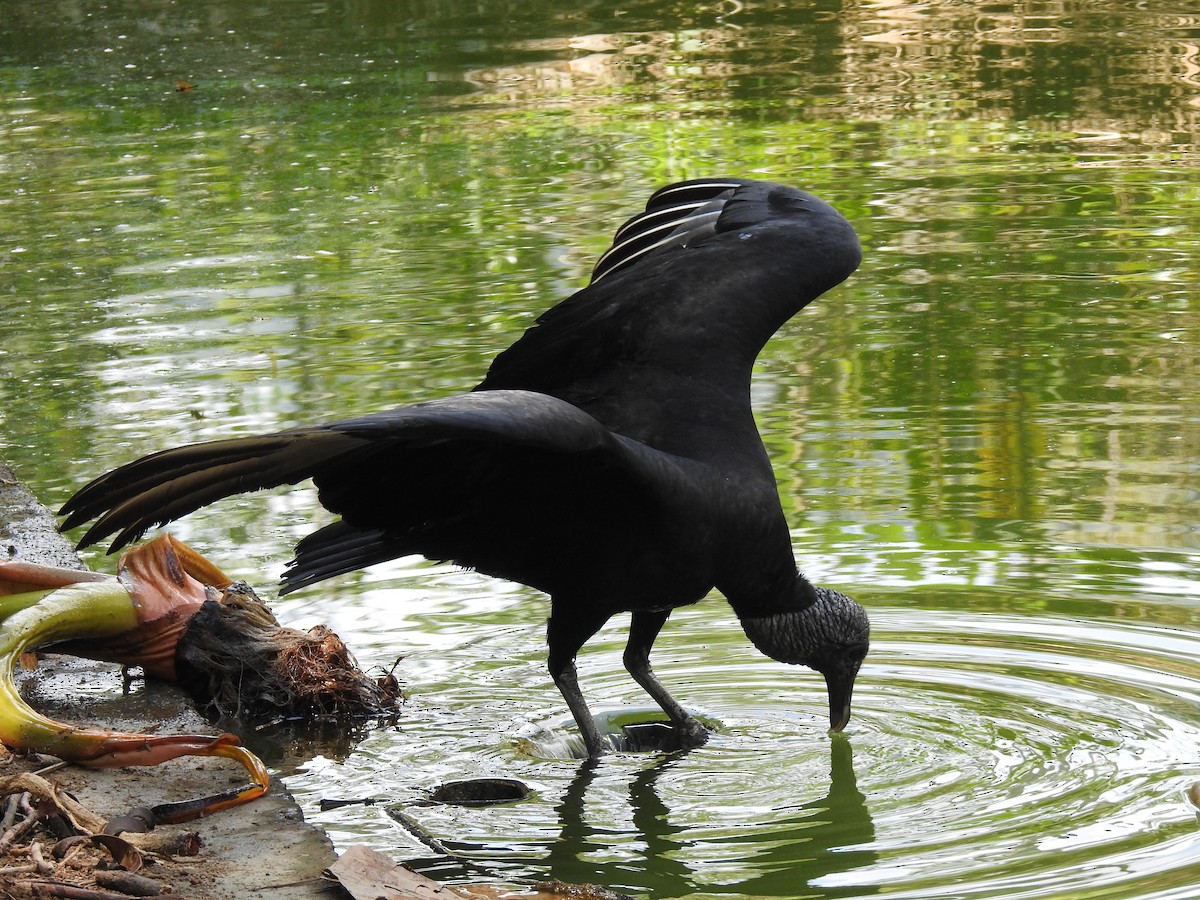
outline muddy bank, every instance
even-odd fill
[[[163,835],[195,833],[200,842],[197,855],[162,855],[142,871],[176,896],[220,900],[251,898],[287,900],[345,896],[321,878],[321,872],[337,859],[332,844],[322,831],[305,823],[297,804],[277,781],[267,796],[246,805],[180,826],[159,826],[154,833]],[[124,694],[120,667],[48,654],[36,670],[22,676],[21,692],[42,713],[61,720],[137,732],[168,733],[216,733],[193,709],[181,691],[165,683],[135,680]],[[217,793],[245,780],[240,768],[224,760],[184,758],[156,766],[106,770],[67,765],[45,773],[95,814],[106,820],[137,808]],[[0,558],[71,568],[85,568],[70,544],[55,531],[55,519],[17,479],[10,468],[0,462]],[[10,756],[0,758],[0,777],[23,771],[35,771],[54,761],[46,758]],[[21,861],[8,858],[2,864],[8,866]],[[0,872],[0,892],[6,877]]]

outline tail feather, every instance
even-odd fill
[[[418,552],[415,548],[406,548],[399,540],[378,529],[359,529],[342,522],[334,522],[303,538],[296,546],[295,556],[282,577],[281,596],[331,577],[359,570],[375,563],[386,561],[400,556]]]

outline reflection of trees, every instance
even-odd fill
[[[807,311],[786,331],[796,341],[815,346],[797,358],[806,367],[802,377],[780,375],[792,421],[774,424],[788,436],[774,444],[777,455],[804,449],[785,467],[785,491],[811,521],[833,510],[840,520],[940,523],[944,537],[977,538],[984,523],[1015,523],[1027,538],[1055,535],[1074,542],[1162,546],[1185,540],[1199,440],[1179,400],[1194,394],[1196,330],[1186,314],[1195,303],[1171,271],[1178,258],[1149,226],[1176,194],[1170,185],[1151,186],[1154,169],[1114,185],[1081,177],[1069,164],[1059,169],[973,172],[972,182],[935,190],[896,179],[892,189],[876,185],[873,194],[888,213],[861,226],[895,253],[872,254],[857,277],[875,296],[867,309],[854,309],[853,286],[822,301],[838,312]]]
[[[858,224],[868,244],[865,267],[848,286],[813,305],[768,349],[757,391],[772,391],[770,440],[790,504],[843,520],[905,519],[961,530],[980,523],[1061,521],[1065,537],[1161,545],[1160,527],[1187,529],[1200,439],[1178,401],[1194,395],[1199,334],[1189,282],[1197,266],[1194,173],[1156,164],[1099,170],[1132,146],[1195,145],[1200,104],[1194,13],[1163,17],[1124,1],[1009,3],[1004,13],[961,2],[646,3],[621,4],[433,0],[328,4],[319,15],[285,0],[169,5],[134,0],[102,15],[87,3],[7,4],[1,38],[1,170],[15,179],[0,224],[0,263],[9,352],[0,381],[9,433],[46,444],[46,478],[60,478],[60,461],[93,457],[93,430],[48,427],[47,423],[137,421],[139,448],[210,436],[229,424],[270,428],[466,388],[542,308],[580,285],[611,230],[658,183],[713,171],[769,170],[830,197]],[[206,366],[215,353],[202,327],[220,322],[222,335],[209,383],[157,375]],[[96,333],[142,323],[148,344],[97,341]],[[1121,523],[1149,504],[1158,524],[1144,535]],[[170,267],[224,254],[250,260],[236,267]],[[153,377],[120,381],[158,353]],[[174,94],[177,74],[197,82],[191,95]],[[107,377],[125,394],[114,406]],[[255,387],[269,374],[274,396]]]
[[[1170,39],[1175,28],[1186,34],[1187,17],[1150,12],[1124,0],[1101,2],[1016,2],[984,12],[976,6],[944,2],[874,9],[869,19],[853,22],[857,48],[848,65],[872,78],[874,90],[868,95],[887,118],[918,108],[940,108],[950,116],[965,114],[986,119],[1044,119],[1064,130],[1082,132],[1118,132],[1154,143],[1171,142],[1171,132],[1185,131],[1195,137],[1200,116],[1200,79],[1196,44]]]
[[[815,900],[873,893],[871,886],[837,887],[839,876],[872,864],[876,855],[865,847],[874,841],[874,826],[864,797],[857,787],[850,742],[840,735],[832,740],[830,784],[826,797],[788,809],[774,810],[757,828],[740,835],[700,837],[704,858],[721,857],[720,872],[745,871],[744,879],[721,885],[705,884],[704,891],[715,894],[727,893],[761,898],[806,896]],[[585,795],[596,774],[596,764],[584,763],[558,808],[562,829],[549,858],[550,876],[569,882],[597,882],[609,885],[636,886],[655,898],[690,895],[697,891],[696,875],[687,863],[690,827],[675,820],[656,790],[656,783],[678,763],[679,756],[662,756],[638,773],[628,786],[633,824],[642,847],[640,859],[600,863],[588,856],[608,849],[612,836],[589,825],[583,814]]]
[[[467,81],[485,89],[473,100],[585,106],[617,102],[723,102],[731,114],[756,117],[789,108],[858,119],[1037,120],[1064,131],[1119,135],[1152,144],[1194,142],[1200,127],[1200,51],[1195,14],[1154,10],[1131,0],[1019,0],[991,7],[940,0],[920,4],[817,0],[798,4],[646,2],[613,6],[595,2],[483,0],[470,4],[424,0],[335,4],[323,13],[300,13],[285,0],[255,4],[214,2],[184,7],[128,3],[127,19],[97,17],[82,3],[8,4],[0,58],[23,66],[67,60],[93,69],[96,80],[119,76],[125,57],[137,60],[138,76],[183,74],[212,81],[217,69],[236,66],[248,50],[257,60],[299,56],[338,60],[355,69],[364,54],[386,65],[401,64],[416,76],[405,85],[418,92],[436,92],[438,83]],[[111,55],[77,53],[99,42],[113,45]]]
[[[1200,47],[1186,35],[1195,33],[1196,17],[1148,12],[1129,2],[1017,2],[988,12],[950,0],[922,4],[810,3],[787,7],[754,3],[701,18],[676,10],[634,9],[610,22],[596,11],[575,21],[581,30],[550,36],[509,35],[504,43],[511,53],[527,58],[473,69],[464,77],[486,90],[466,101],[544,103],[581,106],[611,103],[615,87],[626,102],[723,101],[734,116],[745,101],[748,115],[761,116],[765,89],[773,107],[807,108],[820,95],[823,112],[861,119],[892,120],[918,116],[927,120],[1042,121],[1055,130],[1127,138],[1150,144],[1193,142],[1200,131]]]

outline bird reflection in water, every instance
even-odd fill
[[[778,817],[742,834],[720,837],[702,835],[705,859],[723,858],[720,868],[731,875],[724,884],[700,883],[695,869],[685,862],[697,830],[679,822],[657,791],[658,781],[682,764],[685,754],[663,754],[635,775],[628,788],[634,830],[644,847],[639,859],[604,860],[613,853],[614,837],[611,826],[595,827],[585,814],[585,796],[602,768],[595,760],[583,763],[557,808],[561,824],[560,838],[552,844],[548,861],[548,877],[571,883],[589,882],[655,897],[687,896],[698,892],[762,898],[839,898],[876,892],[871,885],[837,884],[845,873],[874,864],[878,856],[868,848],[874,841],[874,826],[865,798],[857,784],[850,741],[842,735],[832,735],[830,750],[830,783],[826,796],[775,812]],[[718,844],[727,852],[717,853]]]

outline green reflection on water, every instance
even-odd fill
[[[876,611],[878,649],[867,672],[853,769],[802,719],[817,697],[796,674],[752,659],[718,600],[667,628],[660,652],[687,700],[716,711],[730,735],[718,755],[604,770],[582,788],[569,767],[518,758],[489,739],[560,709],[540,660],[540,609],[530,593],[398,564],[279,607],[285,616],[331,620],[371,663],[417,647],[405,675],[428,704],[409,727],[428,748],[385,734],[336,772],[350,784],[494,761],[548,782],[552,808],[446,823],[446,834],[477,827],[479,852],[527,875],[540,867],[586,881],[589,845],[618,859],[604,874],[656,895],[849,896],[960,888],[973,896],[1078,896],[1080,872],[1107,859],[1128,874],[1090,887],[1096,897],[1172,897],[1189,881],[1170,856],[1195,850],[1194,821],[1175,791],[1195,755],[1170,757],[1196,725],[1189,658],[1163,649],[1170,635],[1195,629],[1200,386],[1194,288],[1200,268],[1198,17],[1145,11],[1140,4],[740,4],[354,3],[160,4],[0,3],[0,451],[50,504],[102,470],[168,444],[339,417],[466,389],[543,308],[581,285],[614,228],[665,180],[721,172],[780,178],[829,198],[857,224],[867,252],[861,272],[788,325],[762,356],[753,397],[806,572],[857,593]],[[179,532],[236,574],[265,585],[319,510],[310,491],[231,501],[179,524]],[[1083,623],[1054,649],[1073,665],[1106,658],[1174,680],[1124,696],[1119,677],[1087,682],[1089,702],[1113,729],[1094,747],[1080,729],[1043,733],[1035,700],[1000,676],[1028,667],[1016,684],[1052,683],[1057,668],[1027,661],[1042,643],[1005,632],[1003,615],[1028,619],[1032,632]],[[1042,880],[1040,888],[970,869],[966,856],[998,857],[1000,843],[938,843],[957,815],[966,829],[1010,820],[1012,847],[1070,827],[1134,835],[1105,849],[1079,839],[1058,867],[1037,852],[1010,863]],[[619,628],[583,662],[595,696],[642,703],[619,669]],[[1080,758],[1110,748],[1124,723],[1132,750],[1161,764],[1128,780]],[[1034,806],[1039,815],[971,814],[1004,792],[1052,795],[1057,784],[1085,802]],[[394,825],[331,817],[337,836],[395,846]],[[943,619],[967,658],[942,658],[920,635]],[[306,798],[325,788],[319,766],[296,780]],[[569,839],[553,853],[520,828]],[[805,791],[789,798],[772,781],[783,771]],[[947,730],[916,733],[930,709]],[[975,686],[943,696],[939,676]],[[935,866],[921,864],[921,839],[937,847]],[[817,838],[823,802],[835,837]],[[713,773],[746,773],[733,790]]]

